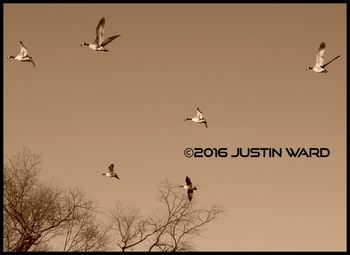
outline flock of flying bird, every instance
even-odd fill
[[[99,22],[96,28],[96,34],[95,38],[93,42],[89,44],[85,42],[81,43],[81,46],[87,46],[91,49],[95,51],[99,51],[108,52],[108,50],[104,47],[115,39],[120,36],[120,34],[108,37],[109,38],[104,39],[105,18],[103,16]],[[336,59],[340,57],[340,54],[328,62],[324,64],[324,57],[326,44],[323,41],[320,45],[316,55],[316,61],[314,67],[307,67],[306,70],[312,70],[318,73],[324,73],[329,72],[324,68]],[[16,56],[8,56],[8,59],[14,59],[21,62],[31,62],[35,68],[35,64],[32,57],[28,55],[27,50],[22,41],[20,41],[20,53]],[[187,175],[185,181],[187,185],[181,185],[178,187],[183,187],[187,192],[189,201],[191,201],[193,196],[193,191],[198,189],[193,185],[190,179]],[[197,106],[197,113],[195,117],[191,118],[185,118],[184,121],[190,120],[196,123],[200,123],[205,124],[206,128],[208,127],[207,122],[199,108]],[[110,164],[108,172],[101,174],[109,177],[116,178],[120,180],[114,169],[114,164]]]

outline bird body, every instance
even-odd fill
[[[114,178],[112,177],[114,177],[120,180],[120,179],[116,173],[115,174],[114,168],[114,164],[112,164],[107,168],[109,168],[109,172],[103,173],[102,174],[102,175],[106,175],[106,176]]]
[[[20,53],[16,56],[8,56],[8,59],[12,59],[12,58],[18,61],[25,62],[31,62],[35,68],[35,64],[31,56],[29,56],[25,47],[22,41],[20,41]]]
[[[204,123],[207,129],[207,127],[208,127],[206,119],[204,118],[202,113],[198,107],[197,108],[197,113],[195,117],[191,118],[186,118],[184,119],[185,121],[190,120],[196,123]]]
[[[105,47],[105,46],[119,36],[120,36],[120,34],[109,37],[108,38],[104,40],[104,31],[105,23],[105,19],[103,16],[99,22],[97,27],[96,28],[96,35],[93,43],[87,44],[89,43],[84,42],[80,45],[83,46],[87,46],[91,49],[95,51],[101,51],[108,52],[107,48],[106,50]]]
[[[334,58],[328,62],[324,64],[324,60],[325,48],[326,46],[324,42],[322,42],[319,47],[318,51],[316,55],[316,62],[314,67],[307,67],[306,70],[313,70],[314,72],[321,73],[325,73],[329,71],[324,68],[336,59],[340,57],[342,55],[339,55]]]
[[[186,180],[186,185],[182,185],[178,186],[181,187],[185,189],[186,190],[187,190],[188,197],[189,201],[191,201],[193,197],[193,191],[198,189],[197,188],[197,187],[192,185],[192,183],[189,177],[187,176],[186,175],[185,182]]]

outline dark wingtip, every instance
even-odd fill
[[[103,16],[98,23],[98,24],[97,28],[102,25],[103,27],[105,24],[105,19]]]
[[[320,45],[319,49],[324,49],[326,47],[325,42],[322,42]]]

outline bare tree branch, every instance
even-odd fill
[[[50,246],[44,244],[53,238],[66,233],[64,249],[77,251],[78,250],[104,250],[108,239],[106,235],[108,231],[101,228],[99,223],[95,219],[92,202],[86,199],[81,191],[74,189],[65,190],[54,185],[44,183],[39,180],[38,175],[40,170],[41,160],[40,156],[25,149],[12,157],[7,157],[4,166],[4,247],[5,251],[24,251],[35,250],[39,246],[41,250]]]
[[[210,209],[198,208],[195,201],[189,202],[187,196],[183,191],[170,183],[166,181],[159,185],[159,201],[163,206],[163,210],[159,210],[148,217],[142,217],[139,210],[134,207],[124,208],[119,202],[111,212],[111,222],[112,228],[117,238],[117,245],[123,251],[136,248],[137,246],[142,245],[143,249],[150,251],[156,250],[161,251],[186,251],[193,250],[193,246],[189,240],[193,235],[197,235],[202,232],[207,224],[215,220],[224,211],[221,207],[214,205]]]

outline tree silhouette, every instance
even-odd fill
[[[75,211],[75,215],[72,220],[68,221],[65,225],[64,236],[64,240],[63,251],[67,252],[70,251],[105,251],[109,243],[109,237],[108,235],[110,228],[109,226],[105,226],[102,222],[97,220],[96,217],[97,211],[93,207],[92,202],[89,203],[89,209],[84,208],[80,208]]]
[[[187,194],[177,187],[167,181],[160,183],[159,190],[159,202],[163,205],[161,209],[156,210],[151,216],[143,217],[138,209],[134,207],[123,207],[119,202],[111,212],[111,221],[112,230],[116,236],[118,247],[123,251],[135,249],[141,245],[143,250],[153,251],[186,251],[193,250],[193,245],[190,240],[194,235],[198,235],[204,231],[206,225],[218,218],[219,215],[223,213],[223,209],[217,205],[212,205],[209,209],[198,207],[195,201],[188,202]]]
[[[40,170],[41,156],[26,149],[10,158],[8,156],[4,165],[4,248],[7,251],[16,251],[18,252],[44,249],[48,247],[47,243],[53,238],[68,232],[70,233],[66,239],[65,248],[71,250],[98,250],[107,242],[102,242],[105,236],[105,233],[99,233],[97,226],[94,222],[92,212],[93,208],[92,203],[84,197],[83,193],[75,189],[71,189],[65,190],[56,186],[44,183],[39,180],[38,175]],[[79,239],[79,244],[75,243]]]
[[[158,200],[161,206],[153,211],[151,215],[142,215],[140,210],[135,207],[127,207],[119,203],[106,215],[106,211],[102,209],[103,217],[94,205],[93,201],[87,199],[81,190],[72,188],[64,189],[49,183],[45,183],[38,178],[41,167],[41,156],[25,149],[11,157],[5,157],[4,170],[4,231],[3,238],[4,250],[17,252],[58,250],[67,251],[101,251],[110,250],[110,244],[116,245],[123,251],[133,250],[164,251],[188,251],[194,249],[191,238],[203,232],[207,224],[215,220],[223,213],[223,209],[217,205],[212,205],[209,209],[198,206],[196,199],[189,201],[186,193],[176,185],[171,184],[167,181],[161,182],[158,188],[159,194]],[[54,247],[58,240],[62,245],[61,249]]]

